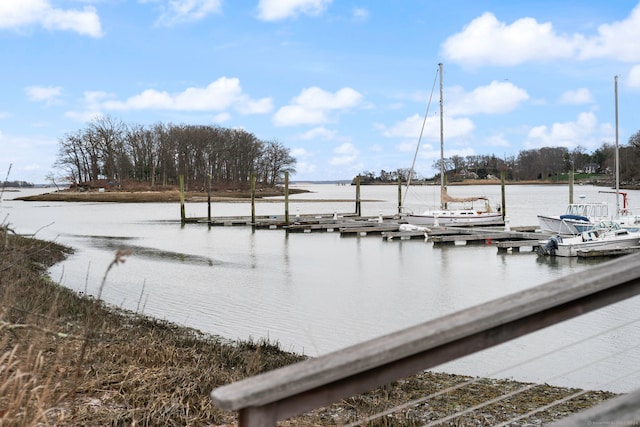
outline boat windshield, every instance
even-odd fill
[[[567,214],[588,217],[608,217],[608,205],[605,203],[581,203],[577,204],[569,204],[567,210]]]
[[[621,226],[617,222],[609,221],[600,221],[594,228],[606,230],[613,230],[611,231],[621,230]]]

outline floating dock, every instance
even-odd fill
[[[433,242],[434,246],[464,244],[478,244],[496,246],[499,253],[520,252],[521,248],[529,247],[533,251],[550,235],[536,231],[536,227],[513,227],[507,230],[502,227],[445,227],[419,228],[407,230],[401,227],[406,224],[398,215],[367,217],[363,217],[353,213],[331,214],[297,214],[288,218],[284,215],[242,216],[202,218],[186,218],[185,223],[207,224],[211,226],[252,226],[259,229],[285,230],[290,233],[339,232],[341,236],[350,237],[381,236],[386,241],[397,241],[413,239],[420,239]],[[582,256],[596,256],[586,254]]]
[[[624,247],[600,250],[596,249],[590,249],[580,250],[576,251],[577,256],[581,258],[609,257],[616,257],[625,255],[635,253],[640,251],[640,246],[632,246],[630,247]]]

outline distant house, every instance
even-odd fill
[[[598,172],[600,168],[599,164],[595,163],[588,163],[590,164],[586,164],[584,168],[584,173],[591,174],[597,173]]]

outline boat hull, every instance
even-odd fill
[[[636,246],[640,245],[640,237],[631,237],[623,239],[618,239],[606,242],[585,242],[574,244],[564,244],[558,245],[556,252],[556,256],[567,257],[577,257],[579,251],[584,251],[593,250],[604,251]]]
[[[565,235],[575,235],[587,230],[594,225],[594,222],[570,218],[562,218],[559,216],[552,216],[538,215],[539,227],[542,231]]]
[[[423,226],[489,226],[504,225],[504,220],[501,213],[491,213],[479,212],[468,210],[460,210],[458,211],[449,211],[427,212],[420,214],[408,214],[403,217],[409,224]]]
[[[559,235],[553,236],[545,241],[541,241],[538,250],[539,255],[547,255],[563,257],[576,257],[580,251],[609,251],[636,246],[640,246],[640,233],[621,228],[618,223],[612,222],[601,223],[597,226],[578,235],[569,237]]]

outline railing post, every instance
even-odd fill
[[[273,410],[270,410],[269,407],[250,407],[248,408],[244,408],[239,411],[239,422],[238,427],[276,427],[277,421],[276,415]]]

